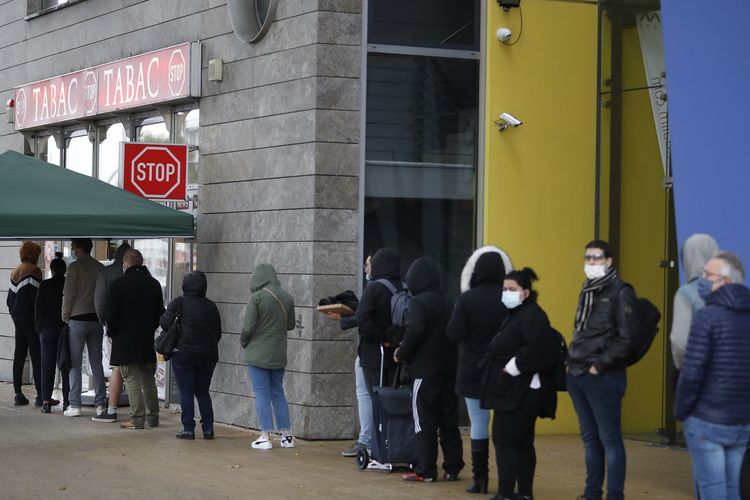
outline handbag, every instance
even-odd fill
[[[169,360],[178,344],[179,338],[181,331],[181,324],[180,320],[182,311],[182,301],[180,297],[177,311],[174,320],[167,331],[163,331],[154,341],[154,347],[155,351],[163,356],[165,360]]]

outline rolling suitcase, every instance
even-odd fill
[[[402,466],[410,468],[415,459],[416,438],[413,418],[411,389],[407,386],[399,386],[400,379],[401,365],[397,368],[392,386],[383,386],[383,363],[382,359],[383,351],[381,346],[381,387],[373,387],[372,402],[374,418],[374,433],[372,447],[372,455],[365,449],[361,449],[357,456],[357,463],[360,469],[367,469],[392,471],[395,467]]]

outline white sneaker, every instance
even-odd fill
[[[293,436],[289,435],[283,435],[280,439],[280,446],[283,448],[294,448],[295,445]]]
[[[63,413],[64,416],[71,417],[77,417],[81,415],[81,409],[79,408],[75,408],[71,406],[66,410]]]
[[[252,441],[251,447],[254,449],[258,449],[267,450],[272,448],[272,443],[270,438],[266,436],[261,436],[253,442]]]

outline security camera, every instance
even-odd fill
[[[523,122],[514,116],[508,113],[503,112],[500,116],[500,119],[504,121],[509,125],[515,127],[517,127],[523,124]]]
[[[508,28],[504,27],[502,27],[497,30],[496,35],[497,39],[502,43],[506,43],[511,39],[512,35],[512,31]]]

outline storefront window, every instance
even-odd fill
[[[402,55],[371,54],[368,58],[366,129],[364,248],[368,250],[388,246],[399,249],[405,266],[420,256],[430,256],[437,261],[444,280],[443,289],[454,295],[458,293],[461,268],[474,247],[475,238],[478,102],[479,61]]]
[[[61,159],[60,150],[54,137],[49,135],[47,138],[39,141],[39,145],[40,149],[39,154],[39,158],[49,163],[57,165],[61,165]]]
[[[170,143],[170,133],[163,119],[159,116],[145,119],[140,126],[137,127],[136,134],[138,142],[155,143]]]
[[[124,126],[120,123],[116,123],[106,128],[106,135],[103,141],[98,145],[98,178],[103,181],[116,186],[119,184],[120,143],[128,139]]]
[[[65,157],[65,168],[87,176],[93,176],[93,146],[85,130],[79,130],[74,132],[72,137],[68,141]]]

